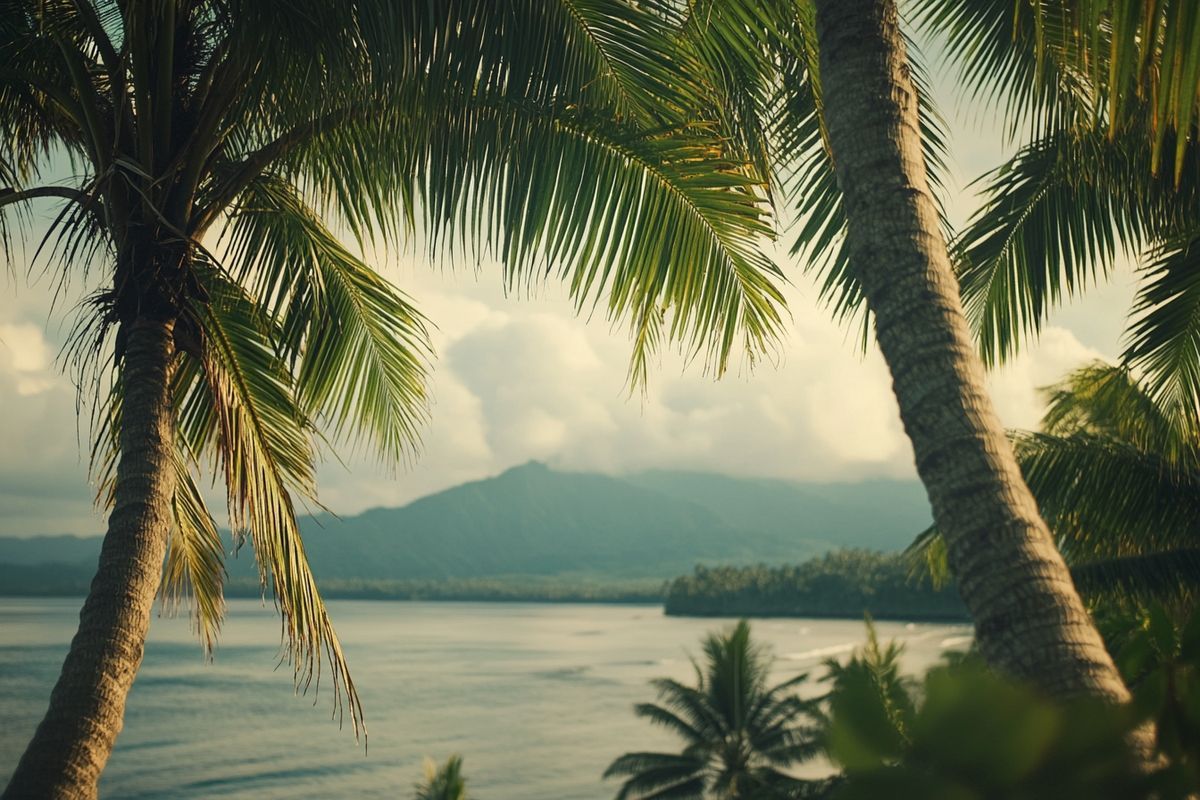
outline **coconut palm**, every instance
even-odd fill
[[[109,521],[98,569],[47,713],[10,781],[5,797],[91,797],[121,726],[125,700],[140,663],[154,598],[192,594],[201,638],[210,645],[220,623],[224,549],[200,487],[210,468],[224,485],[234,529],[247,538],[282,614],[285,649],[302,687],[324,675],[357,732],[362,710],[343,653],[306,561],[295,518],[296,502],[315,502],[314,463],[327,446],[373,446],[388,464],[410,459],[425,412],[426,322],[407,297],[379,276],[360,251],[423,234],[433,253],[462,252],[467,242],[503,263],[508,284],[517,288],[549,274],[565,279],[581,309],[601,305],[614,320],[628,320],[635,340],[633,379],[642,379],[649,354],[667,336],[721,371],[734,351],[761,354],[781,322],[776,270],[757,245],[771,225],[750,157],[710,114],[722,97],[711,81],[687,80],[704,63],[679,43],[677,19],[617,0],[499,3],[483,0],[395,3],[378,0],[0,0],[0,240],[23,236],[30,203],[50,198],[61,207],[38,252],[65,281],[83,276],[100,287],[83,305],[69,351],[82,376],[95,380],[97,430],[93,461]]]
[[[1129,695],[1071,582],[1070,575],[1029,492],[984,385],[982,362],[975,352],[930,183],[922,144],[920,107],[894,0],[816,0],[812,40],[818,57],[809,85],[819,88],[821,124],[806,153],[827,147],[827,156],[814,155],[823,186],[837,185],[837,211],[844,223],[844,240],[834,280],[849,304],[860,297],[873,317],[875,338],[890,370],[902,420],[914,447],[917,470],[929,494],[934,517],[945,538],[949,564],[975,623],[979,650],[992,665],[1054,693],[1088,693],[1123,701]]]
[[[890,370],[902,418],[939,527],[945,532],[951,565],[966,604],[976,623],[979,647],[991,664],[1056,693],[1088,692],[1119,700],[1128,696],[1023,480],[983,382],[983,364],[974,352],[933,187],[941,147],[935,117],[922,105],[918,70],[912,66],[894,0],[819,0],[801,3],[744,0],[738,3],[695,4],[719,51],[737,51],[743,57],[721,61],[728,82],[755,98],[748,106],[762,116],[779,182],[791,190],[800,224],[795,250],[825,272],[823,291],[840,317],[861,319],[873,332]]]
[[[670,679],[655,680],[660,702],[636,705],[635,714],[665,728],[685,743],[680,753],[630,752],[616,759],[606,770],[605,777],[625,777],[617,800],[650,800],[654,798],[719,798],[739,800],[795,797],[807,785],[784,772],[787,767],[815,755],[818,749],[809,721],[810,705],[795,694],[796,687],[807,678],[805,674],[768,687],[771,660],[763,648],[751,641],[749,624],[743,620],[726,633],[709,635],[703,643],[704,663],[695,663],[696,681],[692,687]]]
[[[449,758],[445,764],[440,766],[431,759],[426,759],[424,765],[424,780],[415,787],[414,800],[468,800],[466,781],[462,774],[462,756],[454,755]]]

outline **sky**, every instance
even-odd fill
[[[625,381],[630,346],[624,331],[602,319],[579,319],[560,286],[546,285],[533,297],[505,297],[498,268],[430,264],[411,254],[381,256],[381,272],[411,296],[436,325],[431,418],[418,456],[410,466],[391,471],[361,454],[326,460],[319,468],[320,502],[344,516],[375,506],[400,506],[418,497],[537,458],[559,469],[624,473],[649,468],[685,469],[804,481],[849,481],[873,477],[915,478],[911,450],[901,426],[885,365],[873,345],[863,356],[853,336],[819,305],[814,284],[783,246],[776,255],[790,283],[786,292],[791,315],[777,364],[760,364],[751,372],[736,367],[720,381],[666,353],[644,396],[628,394]],[[55,302],[55,285],[20,257],[0,283],[0,535],[99,534],[105,529],[87,475],[88,429],[78,422],[76,391],[58,356],[82,290],[77,284]],[[1092,359],[1116,357],[1134,286],[1133,270],[1125,266],[1106,283],[1052,315],[1039,341],[988,380],[1003,422],[1010,427],[1035,428],[1044,408],[1037,390]],[[935,85],[936,99],[949,125],[952,174],[948,197],[952,222],[962,224],[978,204],[968,180],[1000,162],[1010,147],[1001,140],[996,123],[971,107],[960,107],[944,75]]]

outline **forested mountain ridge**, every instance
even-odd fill
[[[794,563],[839,547],[903,548],[930,520],[922,488],[915,482],[875,481],[858,484],[802,484],[699,473],[655,471],[617,477],[591,473],[559,471],[533,461],[493,477],[456,486],[397,508],[378,508],[342,518],[324,514],[300,520],[306,548],[318,580],[432,580],[497,576],[582,576],[613,579],[672,578],[699,564]],[[0,537],[0,592],[14,591],[24,567],[50,563],[93,569],[100,538],[44,537],[23,539]],[[232,578],[250,578],[254,573],[248,551],[228,562]]]

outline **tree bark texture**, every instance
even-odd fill
[[[142,320],[129,324],[122,378],[124,390],[119,441],[121,450],[115,485],[115,498],[95,577],[80,614],[80,623],[50,698],[49,708],[11,778],[1,800],[79,800],[96,797],[99,778],[122,727],[126,700],[142,658],[172,521],[171,504],[174,489],[173,426],[168,387],[174,353],[172,322]]]
[[[822,86],[829,137],[845,208],[850,261],[875,319],[877,341],[889,367],[902,418],[960,592],[975,621],[977,644],[984,658],[996,668],[1056,696],[1091,695],[1121,702],[1129,694],[1078,594],[1022,476],[1005,433],[986,390],[983,369],[962,310],[959,291],[929,186],[921,146],[916,93],[909,72],[894,0],[816,0]]]

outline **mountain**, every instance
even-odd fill
[[[29,565],[53,563],[68,564],[81,564],[85,563],[94,569],[100,552],[101,536],[84,537],[65,535],[54,536],[16,537],[0,537],[0,564]]]
[[[487,479],[460,485],[397,508],[377,508],[344,519],[325,514],[300,520],[306,548],[317,577],[326,580],[429,580],[502,576],[568,576],[592,578],[668,578],[689,571],[696,564],[795,563],[837,547],[902,548],[929,523],[929,509],[919,483],[879,481],[856,484],[804,484],[686,472],[652,471],[617,477],[589,473],[557,471],[533,461]],[[91,568],[98,552],[99,538],[48,537],[26,539],[0,538],[0,593],[20,569],[52,563]],[[231,577],[253,577],[252,559],[246,552],[229,563]]]
[[[850,483],[799,483],[770,479],[739,478],[709,473],[654,470],[640,473],[628,478],[639,485],[705,507],[733,527],[756,531],[782,542],[805,541],[822,551],[843,547],[852,547],[888,551],[904,549],[920,531],[932,524],[931,513],[924,489],[917,481],[877,480]]]

